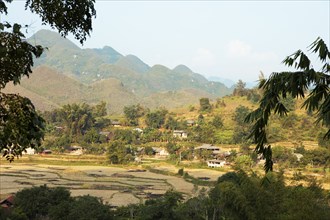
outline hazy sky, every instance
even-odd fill
[[[306,49],[318,36],[322,37],[330,47],[330,0],[320,1],[109,1],[96,1],[97,18],[94,20],[92,36],[85,42],[83,48],[100,48],[106,45],[110,46],[124,55],[133,54],[137,56],[149,65],[162,64],[170,68],[183,64],[188,66],[194,71],[206,76],[217,76],[234,80],[254,81],[258,79],[260,69],[267,75],[275,71],[282,71],[288,69],[281,64],[284,58],[299,49]],[[26,24],[32,24],[29,32],[32,34],[42,28],[38,17],[24,11],[24,1],[15,1],[10,5],[8,17],[1,17],[2,20],[16,21]]]

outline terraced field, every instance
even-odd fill
[[[198,192],[199,188],[181,178],[177,176],[153,173],[142,169],[128,169],[116,167],[96,166],[65,166],[38,164],[14,164],[2,163],[0,166],[0,194],[3,195],[14,193],[24,188],[46,184],[50,187],[55,187],[60,186],[70,189],[72,196],[85,195],[90,195],[102,198],[104,202],[107,202],[114,206],[126,205],[132,203],[139,203],[149,198],[154,198],[163,194],[171,188],[183,193],[186,198],[193,196]]]

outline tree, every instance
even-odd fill
[[[204,124],[204,122],[205,120],[203,115],[201,114],[199,114],[197,121],[198,125]]]
[[[88,195],[83,195],[85,196],[80,196],[72,198],[71,197],[71,201],[62,201],[58,206],[53,206],[49,213],[50,219],[55,219],[70,220],[74,219],[79,220],[90,220],[88,219],[106,220],[113,219],[109,206],[102,203],[102,202],[99,198]]]
[[[248,219],[272,220],[285,219],[328,219],[330,214],[329,200],[327,191],[320,188],[318,184],[314,181],[307,180],[308,186],[298,185],[292,185],[286,186],[282,172],[278,173],[270,172],[265,175],[267,176],[259,177],[255,172],[249,175],[243,171],[225,173],[218,180],[214,187],[207,190],[202,189],[197,197],[182,201],[182,196],[176,192],[170,191],[160,198],[146,200],[145,204],[131,204],[125,207],[120,207],[113,212],[117,219],[190,219],[194,220],[211,219],[217,220],[224,219]]]
[[[246,116],[251,112],[249,108],[241,105],[239,105],[235,110],[233,117],[233,119],[236,123],[236,124],[240,126],[244,126],[248,124],[245,121]]]
[[[99,142],[100,138],[100,134],[98,132],[95,128],[93,128],[89,130],[85,133],[84,137],[84,141],[87,143],[92,144]]]
[[[251,88],[253,89],[248,89],[247,92],[247,100],[251,101],[252,103],[256,103],[260,100],[261,96],[260,93],[261,93],[259,89],[257,88]]]
[[[166,109],[160,109],[153,112],[148,113],[146,116],[146,124],[151,128],[160,128],[163,126],[165,122],[166,116],[168,112]]]
[[[85,220],[94,219],[103,220],[112,219],[112,214],[108,205],[103,204],[99,198],[93,197],[88,195],[75,197],[70,197],[70,191],[67,189],[59,187],[54,188],[50,188],[45,185],[44,186],[34,187],[21,190],[15,196],[15,205],[7,218],[1,218],[2,219],[53,219],[72,220],[70,219]],[[0,217],[2,217],[1,213],[0,209]]]
[[[215,128],[219,128],[223,127],[223,120],[221,116],[219,115],[215,115],[213,119],[212,124]]]
[[[200,101],[200,111],[203,112],[210,112],[212,108],[212,107],[210,103],[209,98],[201,98]]]
[[[151,128],[146,128],[143,133],[142,138],[143,143],[152,142],[160,141],[162,137],[162,132],[157,129]]]
[[[328,130],[324,136],[325,139],[330,139],[330,98],[329,94],[330,74],[330,53],[326,44],[321,38],[317,38],[309,47],[309,50],[317,55],[322,66],[321,71],[316,71],[313,67],[309,58],[300,50],[289,56],[282,62],[289,67],[295,67],[298,71],[290,72],[272,73],[270,77],[259,82],[259,88],[263,90],[263,94],[259,103],[259,107],[247,116],[246,121],[250,122],[254,122],[250,137],[256,142],[256,152],[263,155],[266,160],[265,165],[265,171],[271,171],[273,167],[272,154],[271,145],[268,144],[266,130],[271,113],[274,113],[284,117],[289,111],[281,100],[291,96],[293,98],[304,98],[308,94],[301,108],[305,108],[308,112],[316,112],[316,123],[325,126]]]
[[[247,143],[251,127],[250,124],[249,124],[244,121],[245,117],[249,114],[250,110],[249,108],[239,105],[235,110],[235,112],[233,118],[236,123],[236,126],[235,126],[233,135],[232,140],[235,144],[238,143]]]
[[[33,105],[27,98],[23,98],[18,95],[10,94],[3,94],[1,91],[10,81],[16,84],[20,83],[21,77],[28,76],[32,73],[32,69],[34,62],[34,57],[39,58],[45,49],[40,45],[33,45],[27,42],[24,35],[21,30],[22,26],[21,24],[6,22],[0,22],[0,119],[0,149],[9,161],[13,161],[15,156],[20,156],[27,147],[35,148],[40,144],[43,137],[44,123],[41,117],[37,114]],[[71,32],[82,44],[92,29],[92,19],[96,14],[94,7],[94,0],[73,0],[69,1],[65,0],[44,1],[36,0],[26,0],[25,9],[29,9],[34,13],[40,16],[44,24],[48,24],[53,28],[57,29],[62,36],[66,36]],[[0,0],[0,14],[7,14],[7,3],[11,3],[13,0]],[[7,129],[9,124],[13,130],[12,134],[8,134]],[[19,120],[14,117],[15,113],[19,113]]]
[[[35,187],[24,189],[18,192],[15,196],[15,206],[21,209],[30,219],[34,219],[38,217],[44,217],[48,215],[53,206],[59,205],[62,201],[71,201],[70,194],[69,190],[60,187],[56,188],[50,188],[45,185],[43,186]]]
[[[235,167],[238,169],[250,169],[252,167],[253,163],[252,158],[248,155],[242,155],[235,158]]]
[[[123,110],[126,118],[128,121],[129,125],[133,126],[137,126],[139,125],[138,120],[141,117],[145,114],[145,111],[143,107],[138,104],[138,105],[125,106]]]
[[[176,215],[176,210],[180,203],[183,199],[182,195],[180,193],[173,191],[167,191],[162,197],[155,199],[151,199],[146,201],[145,205],[139,207],[136,214],[137,216],[136,220],[137,219],[142,219],[146,220],[161,219],[163,220],[168,219],[179,219]]]
[[[140,139],[140,133],[138,131],[134,131],[125,129],[116,129],[114,132],[113,140],[116,141],[120,141],[125,144],[137,144],[139,139]]]
[[[3,151],[3,157],[4,155],[8,161],[13,161],[15,157],[21,155],[24,150],[29,147],[35,148],[41,145],[41,141],[44,136],[44,127],[45,129],[44,121],[36,112],[33,105],[30,100],[24,97],[14,94],[6,94],[0,93],[0,151]]]
[[[208,123],[204,123],[204,124],[193,127],[191,131],[192,133],[193,134],[188,137],[197,142],[210,143],[212,144],[215,143],[215,130],[214,126]]]
[[[132,147],[126,146],[125,146],[123,142],[118,141],[114,141],[110,143],[110,144],[107,152],[109,160],[111,164],[124,164],[134,160],[134,153],[131,148]]]
[[[211,204],[211,200],[210,199],[206,194],[205,190],[203,188],[200,193],[197,197],[193,197],[188,200],[180,206],[179,205],[178,213],[179,219],[183,219],[200,220],[210,219],[209,216],[209,209]]]
[[[233,95],[236,96],[243,96],[248,94],[248,90],[245,88],[246,84],[246,83],[241,80],[239,80],[235,86],[235,88],[233,92]]]
[[[171,154],[177,154],[178,150],[180,150],[181,146],[173,142],[169,142],[166,144],[166,148],[170,155]]]
[[[87,104],[83,103],[84,104],[79,104],[73,103],[75,104],[70,104],[64,105],[60,111],[61,117],[65,124],[68,133],[73,137],[74,137],[77,142],[77,138],[81,136],[94,125],[95,120],[93,116],[92,109],[92,107]]]
[[[107,115],[106,102],[103,101],[101,102],[100,103],[96,105],[92,108],[94,118],[95,117],[102,117]]]
[[[167,129],[174,130],[179,129],[180,125],[181,125],[177,119],[175,119],[171,116],[169,116],[168,119],[167,119],[164,127]]]

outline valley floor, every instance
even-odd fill
[[[42,157],[45,163],[36,163],[30,162],[24,157],[12,163],[2,160],[0,166],[0,195],[2,198],[9,194],[14,193],[22,189],[45,184],[50,187],[62,186],[70,190],[72,196],[89,195],[98,197],[113,206],[120,206],[132,203],[139,203],[149,198],[155,198],[163,194],[168,190],[173,189],[182,193],[187,199],[197,194],[202,187],[195,185],[181,177],[174,175],[179,170],[173,165],[157,166],[150,170],[144,169],[140,166],[118,167],[114,166],[80,165],[68,166],[70,165],[55,165],[47,162],[54,161],[49,158]],[[190,175],[198,177],[206,177],[210,181],[214,181],[225,172],[215,171],[217,170],[191,169],[187,169]],[[32,157],[41,157],[38,154]]]

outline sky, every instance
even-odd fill
[[[318,37],[322,37],[330,48],[330,0],[316,1],[202,1],[136,1],[130,1],[96,0],[97,17],[93,21],[93,32],[81,48],[101,48],[107,45],[113,48],[123,55],[133,54],[149,65],[162,64],[172,69],[179,64],[184,64],[194,71],[207,77],[214,76],[230,79],[234,81],[241,79],[247,82],[257,81],[261,70],[267,77],[270,73],[288,70],[281,62],[287,56],[299,49],[307,52],[307,47]],[[24,0],[15,0],[9,5],[8,16],[0,18],[4,20],[19,22],[30,25],[28,36],[41,29],[51,29],[46,26],[41,26],[41,21],[39,17],[24,10]],[[68,38],[78,44],[70,35]]]

